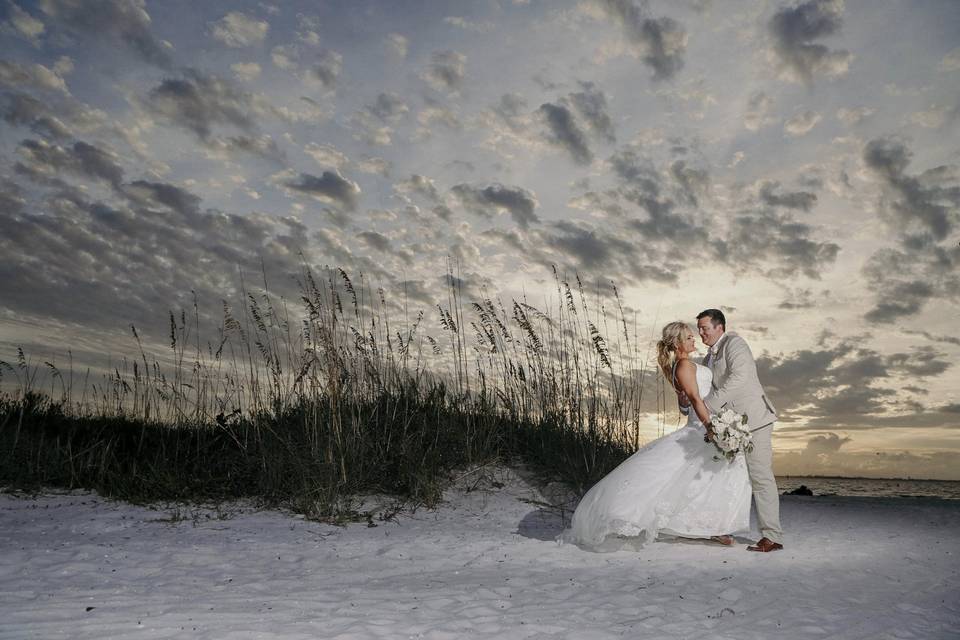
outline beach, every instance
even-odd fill
[[[176,504],[150,508],[112,501],[87,492],[0,496],[0,638],[432,638],[896,638],[956,638],[960,634],[960,501],[926,498],[782,497],[782,518],[787,536],[784,550],[768,554],[746,552],[746,537],[730,548],[699,541],[660,541],[641,548],[601,554],[554,542],[565,518],[552,487],[540,488],[525,474],[509,468],[484,468],[461,476],[438,508],[383,513],[387,501],[371,498],[357,508],[374,511],[370,518],[342,526],[307,521],[295,515],[237,504],[205,509]]]

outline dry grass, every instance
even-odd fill
[[[556,304],[537,307],[525,299],[464,301],[458,278],[448,269],[447,305],[438,305],[438,334],[427,335],[424,311],[409,319],[406,300],[391,307],[384,292],[338,268],[319,278],[309,271],[302,273],[300,316],[293,318],[286,302],[275,300],[265,285],[255,293],[244,290],[244,304],[233,309],[225,302],[215,341],[203,344],[199,308],[170,314],[169,363],[148,357],[136,328],[131,328],[138,354],[98,382],[76,381],[72,366],[65,372],[50,363],[33,367],[20,350],[15,363],[0,362],[6,384],[0,402],[0,482],[12,488],[53,484],[89,488],[131,500],[257,498],[269,504],[281,504],[316,517],[330,517],[349,509],[350,496],[366,492],[384,492],[427,503],[437,500],[452,469],[491,461],[520,459],[583,490],[640,446],[644,393],[662,396],[645,340],[638,337],[635,319],[627,318],[615,286],[588,294],[578,278],[571,284],[554,272]],[[40,371],[46,372],[50,392],[37,392]]]

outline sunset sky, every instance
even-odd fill
[[[545,0],[226,2],[116,0],[0,0],[0,359],[14,362],[18,345],[36,360],[63,360],[68,347],[81,364],[132,352],[131,323],[158,352],[167,340],[167,311],[192,306],[191,290],[211,318],[237,296],[240,272],[257,281],[263,263],[274,291],[296,302],[300,266],[336,265],[408,297],[434,327],[448,256],[458,264],[467,296],[546,297],[552,290],[552,268],[588,283],[615,283],[647,336],[671,319],[689,320],[706,307],[720,307],[754,350],[766,388],[782,415],[775,432],[777,473],[960,478],[960,5],[954,0],[709,1]]]

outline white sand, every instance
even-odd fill
[[[447,503],[435,511],[418,511],[372,528],[361,522],[344,528],[310,522],[282,513],[236,509],[231,519],[218,520],[214,512],[195,512],[197,521],[163,522],[170,514],[110,501],[88,494],[51,494],[27,499],[0,495],[0,638],[579,638],[960,638],[960,502],[914,499],[783,497],[783,521],[789,536],[785,551],[769,554],[746,553],[743,543],[733,548],[690,542],[658,542],[638,551],[597,554],[552,541],[560,529],[560,516],[533,503],[543,497],[511,471],[495,470],[501,489],[488,481],[475,491],[450,490]]]

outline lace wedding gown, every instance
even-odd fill
[[[691,408],[687,425],[644,446],[591,488],[580,502],[572,518],[571,528],[562,533],[561,539],[598,550],[613,550],[630,543],[641,544],[654,540],[659,534],[691,538],[707,538],[715,535],[745,533],[749,531],[751,491],[744,455],[738,455],[734,461],[713,460],[717,448],[703,440],[704,427]],[[712,373],[708,367],[696,364],[696,381],[702,398],[711,388]]]

